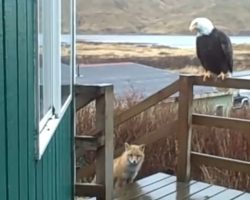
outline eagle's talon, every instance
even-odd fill
[[[207,79],[208,78],[212,77],[211,76],[211,75],[210,71],[206,71],[203,75],[203,81],[205,82]]]
[[[217,76],[217,78],[221,78],[222,81],[225,80],[226,76],[226,74],[222,72]]]

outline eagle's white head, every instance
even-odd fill
[[[201,18],[196,18],[193,20],[192,21],[189,27],[190,32],[191,31],[195,31],[197,32],[197,36],[204,35],[208,35],[213,31],[214,27],[213,23],[207,18],[199,17]]]

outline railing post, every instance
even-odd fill
[[[192,112],[193,90],[193,77],[191,76],[186,76],[182,75],[180,76],[179,89],[179,99],[178,128],[177,136],[178,144],[178,152],[177,173],[177,180],[181,182],[185,182],[189,181],[190,177],[191,164],[190,163],[191,148],[192,126]]]
[[[96,99],[96,128],[102,130],[104,130],[104,146],[103,146],[97,150],[96,165],[96,183],[104,185],[104,196],[106,196],[101,198],[101,199],[105,199],[107,200],[112,199],[113,187],[113,147],[114,149],[113,142],[113,108],[114,106],[113,87],[112,85],[108,85],[103,88],[104,90],[104,95],[103,95]]]

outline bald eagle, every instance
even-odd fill
[[[233,71],[233,53],[232,46],[231,42],[229,38],[225,33],[214,27],[213,23],[209,19],[205,18],[195,18],[191,23],[189,29],[191,31],[197,31],[196,44],[196,52],[201,64],[205,70],[205,72],[203,75],[203,81],[211,77],[211,73],[216,74],[218,78],[224,80],[227,75]]]

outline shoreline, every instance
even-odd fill
[[[200,65],[197,57],[195,48],[176,48],[160,45],[148,45],[129,43],[112,43],[90,42],[77,42],[76,46],[77,58],[77,64],[95,64],[106,63],[129,62],[133,62],[147,65],[158,68],[164,69],[175,70],[185,72],[196,70]],[[237,71],[248,69],[250,69],[250,45],[245,44],[241,45],[233,45],[234,51],[234,70]]]

